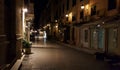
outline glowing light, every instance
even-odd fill
[[[22,11],[23,9],[22,14],[22,24],[23,34],[23,38],[24,36],[26,25],[26,20],[25,22],[26,17],[25,19],[25,13],[28,11],[27,8],[23,8]]]
[[[58,28],[57,24],[56,27],[57,28]]]
[[[89,9],[89,5],[86,5],[86,9]]]
[[[25,8],[24,7],[23,12],[28,12],[28,10],[29,9]]]
[[[102,22],[103,24],[105,23],[103,22]]]
[[[42,37],[47,38],[47,34],[45,30],[44,33],[43,31],[44,35],[44,36]]]
[[[25,28],[28,28],[28,26],[25,26]]]
[[[31,28],[30,32],[32,33],[33,31]]]
[[[57,22],[57,20],[54,21]]]
[[[97,26],[98,27],[100,27],[99,23]]]
[[[71,12],[70,11],[68,21],[71,22],[72,22],[72,19],[73,13]]]
[[[50,26],[50,24],[47,24],[47,26]]]
[[[36,33],[38,31],[35,30],[34,32]]]
[[[68,17],[68,14],[67,14],[64,16]]]
[[[72,12],[68,15],[71,17],[72,17]]]
[[[84,9],[84,6],[82,4],[81,9]]]

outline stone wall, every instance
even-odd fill
[[[4,68],[6,65],[7,64],[6,61],[7,53],[6,55],[7,51],[7,48],[8,42],[6,38],[5,31],[5,29],[4,16],[5,18],[4,13],[5,15],[4,10],[4,0],[0,0],[0,70]]]

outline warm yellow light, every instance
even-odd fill
[[[69,15],[69,17],[72,17],[72,11]]]
[[[89,9],[89,5],[86,5],[86,9]]]
[[[56,27],[57,28],[58,28],[57,24]]]
[[[71,12],[70,11],[68,21],[71,22],[72,22],[72,19],[73,13]]]

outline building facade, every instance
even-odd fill
[[[0,49],[1,53],[0,51],[0,70],[10,69],[16,61],[18,59],[22,56],[21,52],[22,54],[22,19],[21,15],[22,17],[21,13],[22,15],[23,2],[24,4],[23,0],[19,1],[20,0],[11,0],[13,1],[7,0],[1,0],[0,3],[1,10],[0,13],[1,11],[0,15],[1,13],[0,18],[1,16],[0,21],[0,39],[1,37],[0,42],[1,42],[0,45],[1,46]]]
[[[34,22],[33,23],[34,19],[34,4],[32,0],[27,0],[27,1],[24,5],[24,6],[27,10],[27,12],[25,14],[25,28],[24,26],[25,29],[24,34],[24,38],[28,41],[30,41],[30,36],[32,32],[30,31],[33,30]]]
[[[78,46],[78,48],[84,48],[94,52],[105,52],[120,55],[120,49],[119,51],[120,41],[120,30],[119,32],[120,24],[119,26],[120,20],[120,0],[102,0],[98,1],[94,0],[64,0],[58,1],[54,0],[50,0],[49,5],[48,5],[50,8],[50,14],[46,16],[50,16],[50,21],[49,23],[53,26],[50,26],[53,28],[51,32],[54,33],[51,35],[55,35],[56,34],[58,38],[59,39],[64,42]],[[55,27],[56,25],[56,23],[58,26],[57,32]],[[54,21],[57,20],[57,22],[50,22],[53,21]]]

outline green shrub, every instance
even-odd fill
[[[22,41],[23,48],[31,48],[31,43],[25,40]]]

